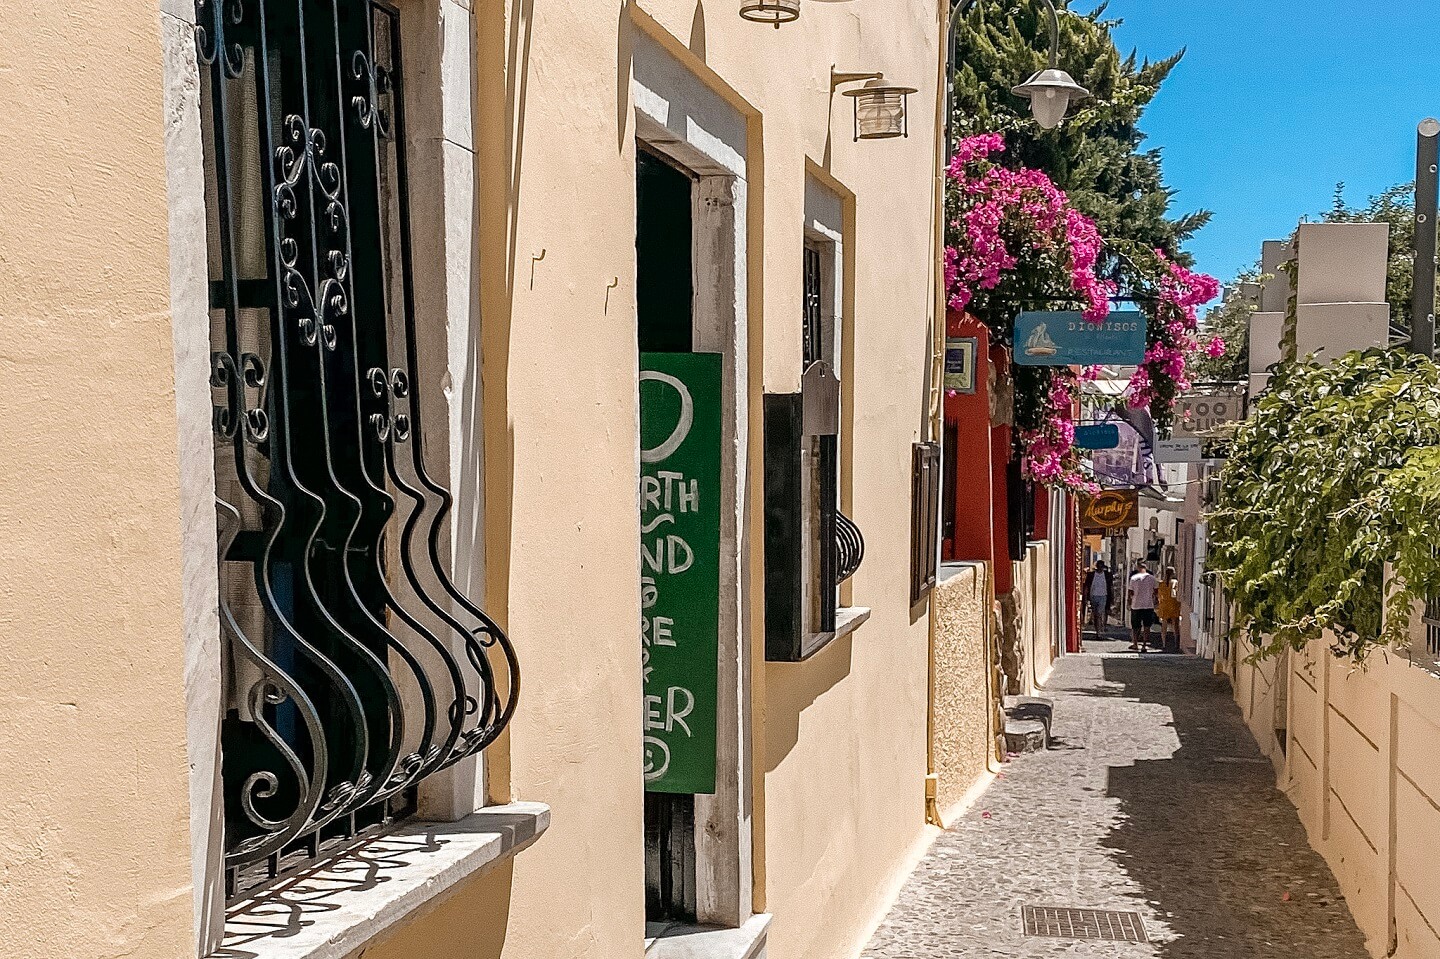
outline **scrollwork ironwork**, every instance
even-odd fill
[[[210,361],[218,482],[240,505],[219,498],[221,622],[234,677],[222,739],[228,812],[226,858],[232,873],[303,847],[314,850],[324,835],[386,820],[401,797],[422,778],[479,751],[504,729],[518,696],[518,664],[505,634],[453,584],[441,554],[452,497],[424,466],[410,263],[397,14],[371,0],[197,0],[196,51],[211,73],[206,106],[214,150],[210,179],[218,271],[212,278],[212,305],[223,314]],[[262,190],[231,181],[235,124],[254,116]],[[267,282],[242,281],[236,248],[243,230],[261,218],[268,227]],[[333,63],[311,62],[333,37]],[[398,571],[383,546],[398,541]],[[403,308],[389,291],[403,286]]]
[[[219,62],[225,76],[230,79],[240,78],[244,70],[244,53],[241,44],[227,37],[230,27],[239,26],[244,20],[244,8],[242,0],[197,0],[196,8],[197,16],[195,31],[197,58],[202,65],[211,66]]]

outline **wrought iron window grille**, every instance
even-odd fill
[[[427,469],[409,222],[399,15],[378,0],[197,0],[196,50],[201,67],[206,158],[221,627],[224,641],[227,710],[221,732],[227,892],[232,895],[341,839],[410,809],[419,781],[478,753],[498,737],[514,713],[520,686],[516,652],[500,627],[454,583],[444,559],[453,495]]]

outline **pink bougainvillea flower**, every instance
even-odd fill
[[[948,308],[955,311],[1003,312],[1006,316],[980,316],[986,322],[1009,324],[1014,307],[1041,289],[1052,295],[1073,293],[1087,322],[1098,324],[1106,318],[1118,289],[1115,281],[1101,273],[1106,244],[1095,222],[1072,205],[1068,197],[1040,170],[1004,167],[996,158],[1006,150],[1003,135],[992,133],[961,139],[947,170],[946,243],[942,270]],[[1133,256],[1145,284],[1155,289],[1154,301],[1147,309],[1147,349],[1124,397],[1128,406],[1149,409],[1159,422],[1170,417],[1176,393],[1190,388],[1189,364],[1200,352],[1216,355],[1216,338],[1203,344],[1197,332],[1199,308],[1219,294],[1218,281],[1175,262],[1158,249],[1151,261],[1142,255]],[[1043,391],[1016,433],[1024,473],[1029,479],[1082,492],[1095,486],[1082,471],[1074,440],[1074,421],[1081,384],[1095,379],[1096,371],[1056,368],[1035,381]],[[1006,296],[1006,283],[1018,283],[1015,296]]]

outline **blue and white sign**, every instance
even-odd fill
[[[1118,424],[1094,424],[1078,426],[1075,431],[1074,445],[1081,449],[1096,450],[1109,450],[1117,448],[1120,443],[1120,432]]]
[[[1114,311],[1098,322],[1087,321],[1079,311],[1026,312],[1019,315],[1014,326],[1014,355],[1016,364],[1031,366],[1058,366],[1137,365],[1143,361],[1146,348],[1146,318],[1138,310]]]

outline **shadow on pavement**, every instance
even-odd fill
[[[1120,821],[1101,842],[1169,928],[1151,930],[1158,955],[1172,959],[1255,959],[1289,955],[1306,959],[1365,959],[1368,954],[1328,866],[1310,847],[1293,805],[1277,788],[1272,764],[1263,757],[1244,723],[1223,678],[1212,675],[1208,661],[1170,656],[1132,657],[1103,658],[1104,687],[1073,691],[1080,695],[1116,696],[1170,710],[1171,721],[1137,723],[1137,761],[1131,766],[1109,766],[1107,794],[1120,802]]]

